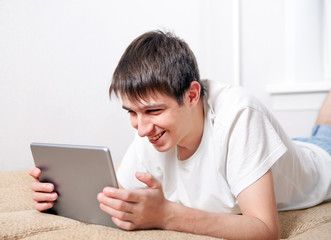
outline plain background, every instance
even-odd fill
[[[317,109],[331,83],[324,66],[328,66],[324,54],[327,50],[325,42],[324,9],[326,0],[279,1],[275,0],[228,1],[224,0],[169,0],[165,1],[145,0],[124,0],[120,1],[104,0],[97,1],[87,0],[0,0],[0,171],[23,169],[30,167],[33,163],[29,145],[33,141],[42,142],[107,146],[111,151],[114,161],[120,161],[134,134],[127,113],[122,110],[120,101],[115,99],[109,100],[108,89],[113,72],[124,50],[133,39],[147,31],[158,29],[171,31],[186,41],[195,53],[200,69],[201,77],[231,83],[240,84],[266,104],[279,120],[291,137],[308,135],[316,117]],[[310,86],[318,87],[313,92]]]

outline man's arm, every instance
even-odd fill
[[[124,230],[157,228],[211,236],[216,237],[222,237],[228,239],[279,239],[279,229],[278,218],[273,187],[273,181],[270,169],[266,174],[253,184],[241,192],[238,197],[238,201],[243,215],[236,215],[212,213],[190,208],[168,201],[164,197],[161,184],[149,174],[138,173],[136,178],[148,185],[148,189],[132,190],[105,188],[103,193],[98,194],[101,209],[113,216],[114,223]]]
[[[280,235],[279,230],[278,215],[274,195],[272,174],[270,170],[265,175],[256,182],[241,192],[238,198],[239,204],[242,211],[242,215],[224,214],[210,213],[183,207],[178,205],[172,207],[177,209],[174,218],[180,218],[176,220],[171,220],[167,223],[170,225],[169,229],[217,237],[222,237],[228,239],[279,239]]]

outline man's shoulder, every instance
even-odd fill
[[[260,110],[264,109],[263,104],[257,99],[240,86],[229,84],[222,82],[207,80],[206,79],[203,83],[207,91],[206,98],[208,104],[211,109],[217,114],[233,113],[235,114],[239,111],[241,111],[246,108],[250,108]]]

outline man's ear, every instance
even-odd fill
[[[192,81],[190,85],[190,87],[188,91],[188,94],[190,105],[192,105],[192,106],[197,104],[200,98],[201,85],[196,81]]]

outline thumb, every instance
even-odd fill
[[[141,182],[147,185],[148,187],[153,188],[161,188],[161,184],[152,174],[148,173],[140,172],[136,172],[136,178]]]

